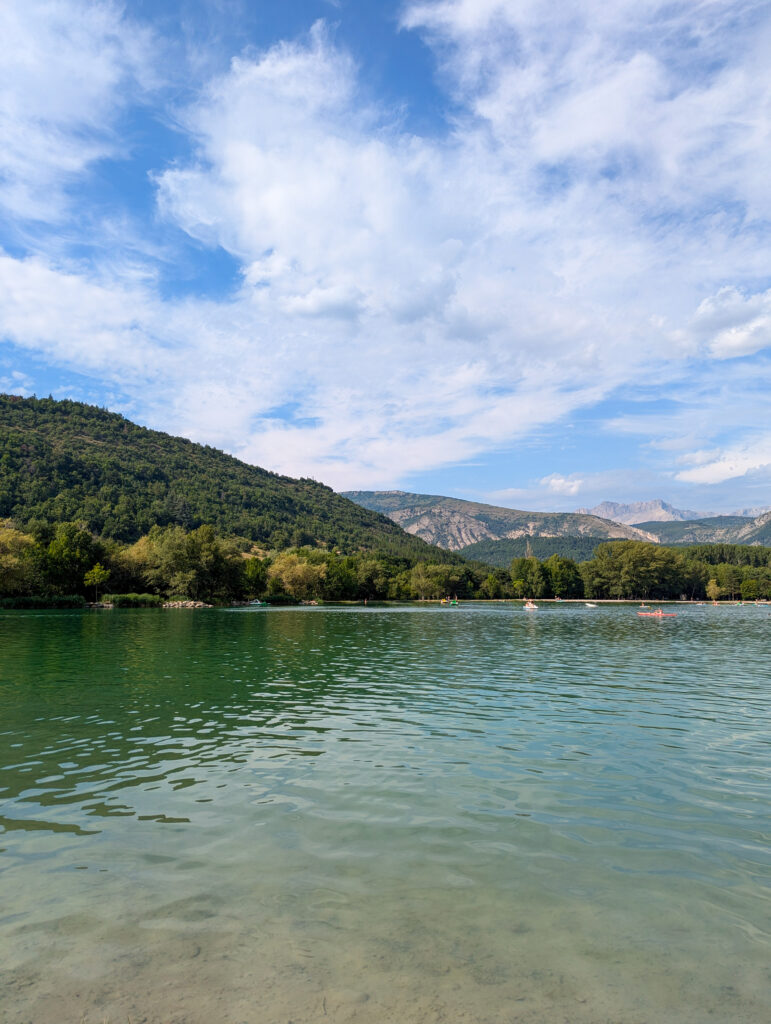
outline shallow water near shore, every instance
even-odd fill
[[[4,1022],[226,1023],[563,1024],[727,1021],[763,1024],[771,1017],[770,877],[771,733],[770,608],[678,607],[676,620],[641,620],[631,607],[546,606],[531,615],[507,603],[453,607],[246,609],[202,611],[9,612],[0,614],[0,996]]]

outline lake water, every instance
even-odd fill
[[[0,1018],[10,1024],[126,1024],[439,1024],[642,1024],[646,1022],[764,1022],[771,1019],[770,868],[771,608],[688,607],[665,621],[639,619],[632,607],[553,606],[528,614],[516,605],[470,606],[0,614]]]

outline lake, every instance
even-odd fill
[[[496,603],[456,606],[0,613],[0,986],[3,1022],[131,1024],[419,1024],[639,1024],[657,1022],[764,1022],[771,1020],[771,818],[771,609],[767,607],[678,607],[674,620],[639,619],[633,607],[542,606],[538,613]]]

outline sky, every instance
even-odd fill
[[[771,505],[771,9],[766,0],[403,0],[2,0],[0,15],[0,391],[84,400],[122,413],[139,423],[224,449],[252,464],[348,490],[401,488],[534,509],[571,510],[601,502],[662,498],[682,508],[718,512]]]

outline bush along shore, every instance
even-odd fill
[[[0,608],[83,608],[88,604],[126,608],[149,607],[196,607],[262,600],[270,604],[322,601],[431,600],[450,596],[464,599],[543,598],[617,600],[761,600],[771,598],[771,548],[713,545],[674,549],[636,541],[600,542],[591,559],[579,563],[556,554],[542,561],[534,557],[515,558],[508,569],[495,568],[476,562],[435,562],[366,551],[348,555],[324,546],[305,546],[276,551],[259,550],[249,540],[219,536],[210,525],[187,531],[181,526],[154,527],[131,545],[95,536],[82,522],[36,523],[23,530],[8,520],[0,523]]]

